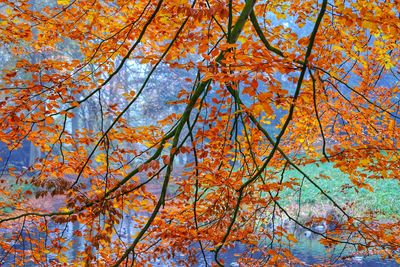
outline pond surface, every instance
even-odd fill
[[[393,267],[398,267],[399,265],[393,260],[383,260],[375,256],[364,257],[360,256],[352,257],[346,260],[341,260],[337,257],[332,257],[326,253],[324,246],[319,243],[317,239],[313,239],[303,238],[292,248],[292,253],[306,264],[308,265],[315,264],[321,264],[325,263],[330,260],[335,261],[334,262],[340,266],[374,267],[384,266]],[[229,250],[225,253],[221,254],[221,258],[225,259],[225,266],[230,266],[235,267],[239,266],[237,263],[238,258],[234,255],[237,253],[241,253],[245,252],[245,246],[238,244],[237,246]],[[207,257],[209,263],[213,262],[214,255],[210,253]],[[205,263],[201,263],[196,266],[200,267],[205,266]],[[345,254],[341,255],[345,257]],[[339,252],[337,250],[337,255]]]

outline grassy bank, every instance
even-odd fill
[[[330,163],[326,163],[318,165],[312,164],[302,167],[302,170],[311,177],[313,177],[313,181],[319,186],[331,197],[338,203],[342,205],[346,204],[351,206],[350,211],[353,215],[361,216],[367,212],[377,212],[381,218],[388,218],[392,216],[399,216],[400,212],[400,182],[395,180],[365,180],[374,188],[373,192],[363,189],[357,189],[350,187],[352,184],[347,175],[337,169],[334,169]],[[301,203],[304,208],[313,209],[317,211],[321,209],[325,209],[332,206],[327,198],[310,182],[306,179],[302,180],[302,175],[293,170],[289,170],[285,173],[285,177],[294,177],[298,178],[299,182],[303,182],[301,189]],[[298,202],[300,190],[294,194],[293,190],[286,190],[281,193],[281,198],[285,204],[294,204]],[[326,179],[318,178],[320,174],[330,177],[332,179]]]

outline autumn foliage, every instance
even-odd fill
[[[398,217],[382,220],[373,212],[361,216],[353,212],[350,206],[333,198],[319,186],[320,179],[336,179],[305,171],[304,166],[311,164],[328,164],[348,177],[350,190],[374,190],[368,180],[400,179],[400,113],[399,65],[400,5],[398,1],[322,1],[299,0],[283,1],[191,0],[90,1],[76,0],[36,1],[13,1],[3,0],[0,9],[0,31],[2,67],[0,97],[0,140],[3,145],[0,193],[0,257],[11,264],[40,266],[62,264],[74,266],[151,266],[158,257],[167,265],[225,265],[221,256],[226,249],[240,243],[246,247],[237,260],[244,266],[261,266],[303,264],[291,252],[289,244],[297,242],[296,235],[283,226],[276,226],[280,218],[318,236],[327,249],[339,244],[351,245],[360,253],[376,254],[399,261],[400,226]],[[312,224],[298,220],[297,207],[281,198],[282,192],[298,195],[305,180],[319,190],[336,215],[315,220],[335,221],[335,227],[322,232],[315,231]],[[11,155],[24,147],[29,147],[29,162],[22,167],[12,165]],[[73,225],[80,225],[71,232],[86,241],[77,248],[66,232]],[[129,221],[128,234],[120,226]]]

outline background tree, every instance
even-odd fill
[[[352,253],[376,254],[399,261],[399,217],[381,220],[375,212],[360,214],[353,207],[321,186],[321,178],[333,183],[339,178],[306,170],[309,165],[322,164],[345,175],[347,182],[335,191],[374,190],[371,181],[399,180],[399,141],[399,6],[397,2],[365,1],[236,1],[124,1],[78,1],[60,0],[56,2],[4,1],[0,11],[3,66],[0,96],[0,139],[12,152],[28,141],[39,151],[26,169],[5,168],[0,189],[2,195],[0,215],[2,260],[20,265],[50,263],[51,259],[74,265],[111,266],[152,263],[158,256],[168,265],[176,262],[190,266],[195,263],[224,265],[221,252],[235,244],[244,245],[239,261],[248,266],[303,263],[291,254],[290,245],[296,242],[297,229],[319,236],[328,249],[344,244],[353,248]],[[302,192],[304,186],[312,187],[322,195],[330,210],[305,219]],[[71,235],[82,237],[80,245],[70,241]],[[186,159],[186,164],[178,163],[180,157]]]

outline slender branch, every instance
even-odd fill
[[[329,158],[326,152],[326,142],[324,133],[323,129],[318,112],[316,96],[316,80],[311,71],[310,69],[309,72],[309,73],[312,80],[313,96],[313,101],[314,109],[316,117],[319,127],[321,134],[321,135],[323,142],[322,148],[322,152],[324,156],[327,160],[329,163]]]
[[[62,216],[66,216],[71,215],[75,212],[73,211],[69,211],[65,212],[58,212],[46,213],[32,212],[21,214],[17,216],[7,218],[3,219],[0,220],[0,224],[9,221],[11,221],[31,216],[40,217],[45,217]]]

